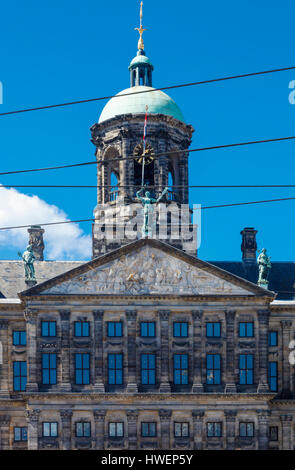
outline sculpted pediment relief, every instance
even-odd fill
[[[70,278],[39,292],[46,295],[50,294],[63,295],[61,294],[77,295],[119,294],[126,295],[161,294],[188,295],[254,295],[252,290],[239,286],[239,282],[233,283],[223,279],[221,275],[216,275],[154,247],[148,245],[121,256],[107,263],[93,268],[89,262],[87,272],[71,276]]]

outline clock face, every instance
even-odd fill
[[[133,155],[139,158],[136,158],[136,161],[140,164],[142,165],[143,161],[143,157],[144,157],[145,163],[145,165],[147,165],[151,163],[154,159],[154,151],[152,147],[149,143],[146,143],[146,147],[144,156],[143,154],[143,145],[144,144],[140,143],[134,148]]]

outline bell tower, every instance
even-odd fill
[[[93,258],[127,244],[137,238],[141,238],[142,207],[135,194],[141,187],[143,174],[144,188],[150,192],[153,198],[157,198],[167,186],[169,190],[160,203],[153,205],[154,215],[153,237],[196,255],[196,244],[189,243],[188,230],[195,238],[194,228],[191,222],[191,212],[188,205],[188,151],[193,131],[192,126],[186,124],[181,111],[175,102],[165,93],[152,87],[152,75],[154,68],[144,51],[142,19],[142,6],[141,4],[140,28],[136,28],[140,35],[137,54],[129,66],[131,87],[119,93],[106,104],[97,123],[91,127],[92,141],[96,148],[95,153],[97,160],[97,205],[94,211],[95,221],[93,225]],[[148,108],[145,145],[145,164],[143,173],[143,134],[146,110]],[[130,231],[132,223],[134,230],[131,238]],[[186,236],[184,236],[184,224],[186,228]]]

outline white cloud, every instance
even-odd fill
[[[35,195],[31,196],[22,193],[14,189],[3,188],[0,184],[0,227],[20,225],[29,225],[51,222],[56,222],[69,220],[63,210],[56,206],[49,204]],[[84,234],[77,224],[63,224],[65,225],[50,226],[44,227],[45,259],[80,259],[89,259],[91,256],[91,237]],[[16,247],[20,252],[27,246],[28,238],[28,234],[27,229],[16,229],[14,230],[0,231],[0,247]]]

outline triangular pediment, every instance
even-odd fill
[[[144,239],[132,243],[126,246],[93,260],[41,284],[35,286],[21,293],[20,296],[37,295],[91,295],[167,295],[222,296],[226,295],[241,296],[266,295],[273,296],[270,292],[234,275],[161,242],[149,239]]]

